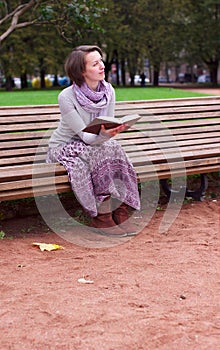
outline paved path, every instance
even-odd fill
[[[192,84],[191,83],[191,87],[190,84],[180,84],[175,83],[177,84],[160,84],[160,86],[171,87],[180,89],[185,90],[201,93],[212,95],[216,95],[220,96],[220,87],[218,88],[209,88],[201,86],[202,87],[198,87]]]
[[[216,89],[212,88],[207,89],[205,88],[194,88],[190,89],[186,89],[190,91],[197,92],[207,94],[216,95],[220,96],[220,88],[217,89],[216,87]]]

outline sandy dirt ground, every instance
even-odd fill
[[[165,234],[158,231],[164,212],[163,207],[156,211],[150,221],[137,236],[125,241],[114,240],[108,245],[103,236],[91,234],[89,230],[77,226],[70,228],[68,234],[77,239],[71,241],[67,236],[57,235],[50,230],[40,216],[32,215],[3,220],[0,229],[5,235],[0,241],[1,276],[0,285],[0,335],[0,350],[156,350],[218,350],[220,342],[220,288],[219,259],[219,210],[220,198],[211,196],[200,203],[189,201],[183,205],[176,219]],[[64,249],[49,251],[42,251],[32,242],[61,244]],[[85,243],[96,243],[96,248]],[[82,284],[80,278],[87,282]]]

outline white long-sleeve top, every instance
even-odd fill
[[[72,139],[80,139],[87,144],[92,145],[97,145],[106,141],[110,138],[100,132],[99,136],[81,131],[92,121],[92,117],[91,113],[85,111],[76,100],[76,97],[72,86],[69,86],[60,93],[58,97],[58,101],[61,114],[60,120],[57,129],[55,129],[49,141],[49,147],[53,148],[69,142]],[[112,92],[112,96],[108,107],[100,111],[99,116],[107,116],[114,117],[115,101],[115,93],[113,88],[111,85]]]

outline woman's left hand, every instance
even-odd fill
[[[126,124],[123,124],[115,128],[110,129],[106,129],[104,125],[101,125],[101,130],[102,134],[105,134],[109,136],[109,137],[113,137],[117,135],[119,133],[125,130],[127,126]]]

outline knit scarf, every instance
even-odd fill
[[[78,85],[74,84],[73,85],[73,89],[76,95],[76,99],[83,109],[92,114],[93,118],[94,117],[98,116],[101,110],[107,108],[110,102],[110,100],[112,96],[112,91],[110,87],[110,84],[108,83],[104,80],[103,80],[99,82],[96,92],[88,87],[88,86],[85,82],[79,87]]]

